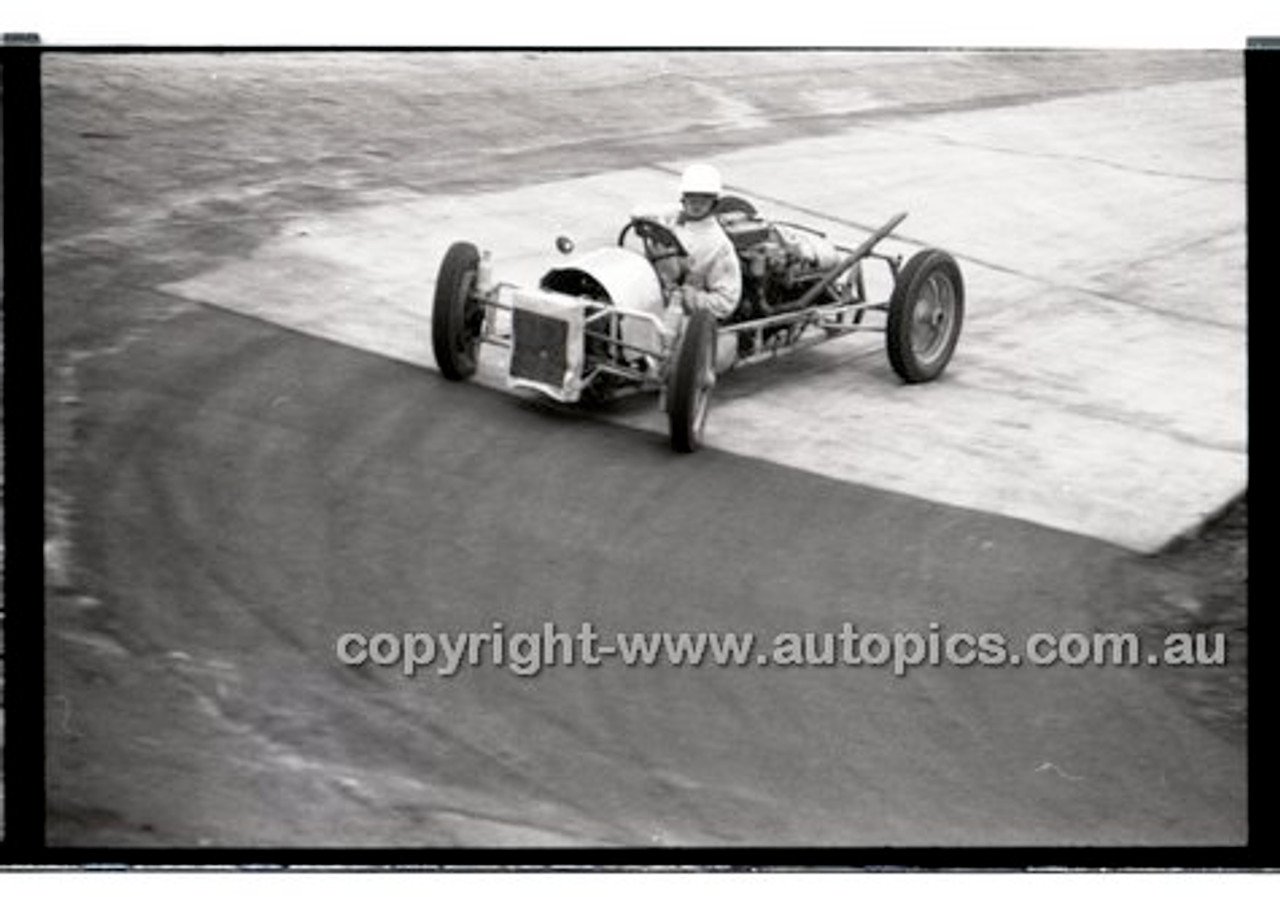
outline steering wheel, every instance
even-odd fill
[[[677,235],[668,227],[652,219],[643,217],[633,217],[620,233],[617,242],[619,246],[623,246],[629,233],[633,230],[644,241],[646,254],[651,263],[671,258],[688,256],[687,251],[681,243]]]

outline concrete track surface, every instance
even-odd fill
[[[50,401],[49,840],[60,845],[1173,845],[1242,843],[1246,833],[1244,748],[1190,719],[1165,688],[1178,669],[921,667],[899,678],[883,667],[556,667],[527,678],[489,664],[447,676],[339,664],[333,642],[343,632],[576,630],[585,621],[605,632],[838,632],[846,621],[864,632],[1092,632],[1128,599],[1126,567],[1245,488],[1242,86],[1237,58],[1218,54],[710,54],[76,57],[46,61],[46,350]],[[927,388],[896,385],[877,337],[857,337],[724,379],[704,454],[673,457],[648,402],[590,414],[504,394],[491,356],[478,384],[450,385],[429,369],[427,301],[439,256],[455,238],[485,243],[509,276],[536,276],[556,232],[607,238],[631,204],[669,195],[681,163],[708,157],[762,207],[852,241],[897,210],[911,212],[895,251],[937,244],[957,254],[968,278],[970,317],[950,373]]]

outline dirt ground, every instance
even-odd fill
[[[108,384],[136,385],[127,372],[137,350],[163,334],[210,326],[208,313],[156,289],[250,252],[291,216],[348,208],[370,191],[397,187],[459,192],[609,170],[623,160],[829,133],[860,117],[1016,103],[1129,86],[1237,76],[1240,62],[1236,54],[955,54],[922,71],[907,58],[866,60],[837,54],[783,54],[753,61],[748,75],[723,74],[722,61],[697,54],[672,54],[660,68],[643,55],[603,54],[584,60],[541,54],[519,54],[535,103],[512,104],[508,79],[485,80],[462,54],[450,58],[348,54],[340,58],[227,53],[184,56],[46,56],[45,61],[45,398],[50,628],[84,633],[106,613],[92,586],[112,581],[114,557],[102,547],[116,537],[106,521],[93,523],[76,486],[116,463],[137,458],[86,458],[84,445],[134,446],[101,431],[111,418],[84,403]],[[1091,606],[1093,625],[1160,633],[1190,627],[1229,635],[1228,663],[1174,678],[1150,673],[1203,726],[1239,748],[1247,732],[1248,513],[1243,495],[1213,521],[1153,557],[1123,557],[1114,604]],[[145,814],[147,787],[124,786],[125,769],[152,748],[120,741],[69,714],[98,695],[146,694],[154,668],[117,652],[112,637],[89,643],[50,642],[51,728],[61,769],[51,801],[51,827],[64,843],[235,843],[226,830],[164,824]],[[148,397],[170,388],[172,400],[198,406],[200,399],[184,393],[183,373],[141,369]],[[269,843],[307,843],[323,830],[292,821],[256,830]],[[810,87],[836,72],[859,87],[815,103]],[[731,100],[744,90],[770,114],[762,121],[743,120]],[[401,837],[403,830],[372,827],[358,833],[375,844]],[[497,129],[512,136],[503,145],[484,145],[477,136]],[[121,644],[130,645],[129,620],[116,618]],[[300,714],[289,731],[322,727]],[[211,361],[201,373],[218,378],[226,372]],[[138,452],[152,436],[138,429]],[[655,125],[655,105],[668,111]]]

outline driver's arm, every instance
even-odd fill
[[[671,247],[658,246],[645,239],[645,254],[650,258],[661,282],[664,293],[672,289],[682,282],[688,271],[687,258],[670,255],[666,257],[660,256]],[[681,210],[678,205],[662,204],[636,207],[631,212],[632,219],[648,219],[670,230],[675,230]]]
[[[698,267],[706,273],[703,277],[692,277],[693,285],[687,281],[682,291],[682,301],[686,311],[691,312],[698,308],[704,308],[710,311],[720,320],[729,317],[738,306],[741,294],[741,276],[739,260],[733,246],[726,239],[715,251],[707,262]]]

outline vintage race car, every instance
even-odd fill
[[[922,249],[905,262],[876,249],[907,215],[897,214],[854,248],[837,245],[818,231],[793,223],[766,220],[742,197],[725,195],[714,212],[738,253],[743,281],[741,302],[732,316],[720,322],[707,310],[686,315],[666,306],[663,267],[686,254],[677,235],[657,214],[634,212],[613,243],[573,256],[571,263],[548,270],[535,287],[495,281],[488,255],[469,242],[455,242],[440,265],[433,302],[432,345],[439,370],[449,380],[466,380],[476,373],[480,345],[491,344],[507,350],[506,377],[510,387],[533,389],[562,403],[604,399],[640,390],[655,390],[669,419],[670,444],[678,452],[692,452],[701,445],[716,376],[734,368],[807,345],[866,330],[885,332],[887,355],[896,374],[908,384],[935,380],[947,368],[960,334],[965,302],[963,279],[954,257],[939,249]],[[886,298],[872,299],[863,267],[870,261],[886,265],[892,285]],[[573,241],[563,236],[555,241],[562,254],[573,255]]]

